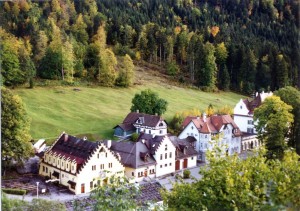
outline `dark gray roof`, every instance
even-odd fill
[[[133,124],[129,123],[124,123],[120,124],[114,127],[113,129],[117,128],[118,127],[122,128],[124,131],[132,131],[136,129]]]
[[[138,203],[145,204],[148,202],[157,202],[162,201],[162,197],[160,193],[160,189],[163,188],[160,184],[161,183],[156,182],[154,183],[148,183],[140,185],[139,192],[140,190],[138,197],[137,195],[137,199]]]
[[[133,142],[130,141],[126,142],[112,142],[111,148],[110,149],[121,156],[121,163],[126,166],[129,167],[135,168],[139,168],[143,166],[155,165],[157,163],[156,162],[150,153],[146,145],[140,142]]]
[[[141,125],[145,125],[151,127],[153,127],[157,125],[160,120],[162,120],[164,119],[160,116],[156,115],[152,115],[143,113],[131,112],[126,117],[123,122],[123,124],[126,123],[134,124],[138,119],[142,117],[144,120],[145,121],[141,123]]]
[[[138,137],[137,141],[140,142],[144,143],[147,147],[150,153],[153,155],[157,149],[164,138],[166,136],[154,136],[150,134],[140,133],[139,137]]]
[[[172,142],[176,148],[176,159],[179,159],[194,156],[198,154],[198,153],[194,148],[190,142],[186,139],[179,139],[179,138],[175,136],[171,136],[169,137]]]

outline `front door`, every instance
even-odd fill
[[[83,184],[85,183],[81,184],[81,193],[85,193],[85,184]]]
[[[175,164],[175,168],[176,172],[178,170],[180,170],[180,160],[177,160]]]
[[[187,168],[188,164],[188,159],[184,159],[183,168]]]

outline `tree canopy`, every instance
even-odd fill
[[[5,88],[1,88],[1,142],[2,164],[4,168],[8,166],[12,160],[20,162],[29,157],[33,152],[32,144],[30,143],[31,137],[29,131],[30,127],[30,123],[25,110],[24,105],[20,97],[11,93],[11,91]]]
[[[292,107],[281,101],[280,97],[276,96],[272,96],[265,99],[261,106],[260,106],[254,110],[254,121],[258,121],[255,127],[258,133],[259,140],[265,143],[268,154],[267,153],[268,158],[277,158],[281,159],[283,155],[283,152],[286,146],[285,138],[287,138],[290,126],[293,121],[293,114],[289,113],[292,111]]]
[[[172,191],[163,191],[163,198],[169,209],[174,210],[278,210],[290,208],[295,210],[300,209],[299,196],[300,169],[298,168],[299,162],[299,157],[295,152],[287,151],[282,161],[276,160],[268,160],[265,156],[265,150],[262,150],[249,157],[244,160],[239,158],[237,155],[231,156],[220,156],[220,150],[214,150],[208,155],[209,165],[200,169],[200,173],[203,177],[199,180],[195,180],[192,184],[186,183],[174,183]]]
[[[278,96],[279,96],[282,101],[289,105],[293,107],[292,112],[291,112],[294,116],[294,122],[291,123],[288,139],[288,145],[296,149],[297,152],[300,156],[300,91],[295,88],[288,86],[289,87],[282,88],[275,92],[273,93]]]
[[[162,115],[167,109],[167,104],[168,104],[166,100],[159,98],[158,94],[149,89],[145,90],[140,92],[142,93],[138,94],[135,94],[134,98],[132,100],[131,112],[136,112],[137,110],[142,113],[145,113],[155,115]]]

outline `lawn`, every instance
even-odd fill
[[[149,81],[145,78],[139,78],[143,85],[136,85],[130,88],[83,87],[68,87],[64,86],[50,87],[37,87],[33,89],[16,89],[12,92],[21,96],[26,105],[26,108],[31,119],[31,134],[34,139],[45,138],[51,142],[64,131],[72,135],[86,135],[91,139],[99,139],[112,138],[113,130],[112,128],[123,120],[130,110],[131,105],[131,101],[134,95],[144,89],[149,88],[157,92],[160,96],[168,101],[168,107],[167,112],[163,115],[166,120],[169,121],[176,112],[196,108],[204,111],[210,103],[216,108],[226,105],[233,107],[243,96],[231,92],[207,93],[192,89],[183,88],[171,85],[165,85],[164,81]],[[80,90],[74,90],[75,88]]]

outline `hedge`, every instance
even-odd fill
[[[26,193],[26,190],[18,189],[6,188],[2,188],[2,191],[8,194],[23,195],[27,194]]]

